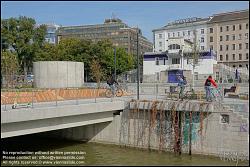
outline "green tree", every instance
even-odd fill
[[[31,70],[33,61],[35,56],[35,53],[40,50],[40,48],[44,43],[45,41],[46,27],[45,25],[37,26],[35,20],[24,16],[20,16],[19,18],[13,18],[5,19],[1,20],[2,25],[1,34],[3,38],[3,44],[4,42],[3,48],[4,50],[8,49],[12,49],[16,53],[17,53],[19,63],[23,72],[24,72],[26,75],[28,70]]]
[[[7,87],[8,87],[12,84],[13,86],[13,77],[19,73],[19,67],[18,63],[17,56],[16,54],[9,51],[3,51],[1,54],[1,73],[2,77],[4,77],[7,83]]]

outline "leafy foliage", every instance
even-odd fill
[[[17,56],[17,60],[20,67],[22,73],[27,74],[27,71],[32,71],[32,63],[35,61],[71,61],[84,62],[85,70],[88,71],[87,78],[97,79],[96,77],[97,75],[94,71],[93,64],[98,68],[97,64],[99,64],[101,69],[102,78],[99,79],[104,79],[110,72],[114,72],[115,68],[114,57],[114,47],[109,40],[98,41],[96,44],[90,41],[77,38],[67,38],[63,39],[56,45],[47,43],[45,40],[46,31],[46,26],[44,25],[37,26],[35,20],[24,16],[21,16],[17,18],[1,19],[2,26],[1,31],[3,47],[3,50],[11,50]],[[134,59],[132,55],[127,54],[124,48],[116,48],[116,63],[117,75],[126,71],[133,69],[134,65]],[[95,61],[91,61],[94,57]]]
[[[24,73],[27,73],[27,69],[31,69],[35,54],[45,42],[46,27],[45,25],[37,26],[35,20],[24,16],[20,16],[19,18],[15,18],[5,19],[1,20],[2,25],[1,32],[3,46],[3,50],[11,50],[17,54],[19,63]]]

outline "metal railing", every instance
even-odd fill
[[[110,98],[106,97],[106,91],[109,86],[105,83],[101,83],[99,89],[96,83],[86,83],[84,87],[78,88],[67,88],[43,89],[33,88],[11,89],[1,89],[1,110],[10,110],[15,103],[17,107],[44,107],[53,106],[72,105],[76,105],[89,103],[106,102],[110,101],[111,102],[115,100],[126,100],[135,99],[137,95],[137,83],[119,83],[123,91],[123,97],[117,97],[113,96]],[[140,83],[139,90],[139,99],[153,99],[151,100],[159,99],[178,99],[179,93],[178,87],[174,92],[172,89],[178,85],[174,83]],[[204,86],[195,86],[193,92],[190,84],[184,89],[184,95],[186,92],[189,96],[185,100],[205,100],[205,91]],[[244,93],[249,94],[249,89],[248,85],[240,84],[240,88],[239,93]],[[223,98],[222,101],[224,100],[224,88],[229,88],[234,84],[219,84],[221,92]]]

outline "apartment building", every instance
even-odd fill
[[[126,48],[124,49],[130,54],[136,55],[137,53],[137,33],[139,33],[139,54],[142,54],[141,55],[145,52],[149,52],[153,50],[153,45],[148,39],[143,36],[141,30],[138,28],[132,28],[130,27],[121,20],[117,18],[114,18],[110,19],[106,19],[104,23],[105,24],[90,25],[76,26],[60,27],[57,32],[58,40],[59,41],[64,38],[73,38],[71,37],[85,39],[95,42],[105,39],[110,39],[114,46]]]
[[[153,34],[154,52],[163,52],[167,50],[168,50],[169,42],[169,38],[181,37],[192,42],[196,43],[196,46],[202,51],[208,51],[209,49],[207,46],[207,22],[208,22],[210,18],[201,18],[193,17],[195,18],[190,18],[177,20],[173,22],[168,23],[167,25],[161,28],[153,30]]]
[[[217,62],[222,63],[228,66],[236,68],[247,68],[248,70],[249,64],[249,10],[240,10],[242,11],[237,11],[217,14],[213,15],[210,21],[208,22],[207,27],[208,34],[207,39],[207,45],[213,50],[217,53]]]

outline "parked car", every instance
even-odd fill
[[[27,79],[28,83],[35,81],[34,80],[34,75],[30,74],[28,76],[27,74]]]

